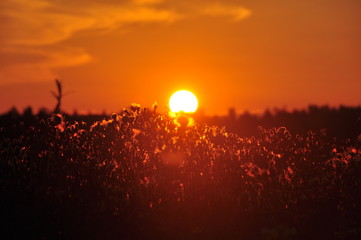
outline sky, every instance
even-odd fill
[[[299,109],[311,104],[336,106],[341,105],[360,106],[361,72],[361,0],[239,0],[206,1],[162,0],[0,0],[0,112],[5,112],[14,106],[21,110],[28,106],[38,109],[42,107],[53,109],[57,102],[49,92],[56,89],[54,78],[62,79],[64,91],[70,93],[63,98],[63,110],[70,112],[116,112],[132,103],[139,103],[143,107],[151,107],[156,101],[161,111],[166,111],[169,97],[177,90],[188,89],[198,96],[200,108],[207,114],[225,115],[229,108],[235,108],[237,112],[249,111],[256,112],[274,108]]]

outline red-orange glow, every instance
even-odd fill
[[[311,104],[360,105],[359,90],[361,86],[361,69],[359,65],[361,58],[361,35],[360,6],[358,1],[272,1],[259,0],[242,2],[227,0],[214,3],[207,1],[195,1],[185,2],[181,0],[168,1],[156,0],[103,1],[89,0],[85,7],[83,1],[19,0],[8,0],[0,2],[0,29],[3,34],[0,41],[0,112],[4,112],[15,106],[21,109],[29,105],[36,108],[45,107],[53,109],[56,103],[50,94],[56,77],[64,81],[64,92],[73,91],[63,99],[63,109],[72,112],[75,108],[79,111],[114,112],[135,102],[147,108],[157,101],[160,111],[165,111],[168,105],[169,93],[181,89],[197,89],[197,96],[202,102],[202,108],[208,114],[226,114],[231,106],[239,112],[246,110],[255,111],[276,107],[303,108]]]

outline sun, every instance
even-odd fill
[[[186,90],[181,90],[176,92],[171,96],[169,101],[169,105],[171,112],[177,113],[180,112],[189,113],[193,113],[197,110],[198,106],[198,100],[196,96],[191,92]]]

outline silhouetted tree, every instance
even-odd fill
[[[24,110],[23,114],[24,118],[32,118],[34,114],[33,113],[32,107],[30,106],[29,106]]]
[[[37,116],[41,119],[47,118],[49,116],[51,112],[46,108],[42,107],[43,108],[40,108],[38,113]]]
[[[16,107],[15,106],[11,108],[5,115],[7,115],[11,118],[14,119],[19,118],[20,115]]]
[[[56,93],[53,91],[51,91],[52,95],[54,96],[57,101],[57,103],[53,111],[53,113],[60,113],[61,109],[61,103],[63,95],[62,87],[62,83],[59,79],[55,79],[55,81],[57,88],[57,93]]]

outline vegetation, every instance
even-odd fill
[[[259,127],[257,136],[241,137],[222,128],[199,123],[188,127],[167,116],[134,105],[120,113],[91,124],[79,121],[69,121],[59,114],[55,114],[50,118],[35,118],[3,125],[0,129],[0,194],[1,226],[5,239],[213,239],[359,239],[361,235],[361,139],[347,139],[337,143],[330,141],[325,131],[310,131],[304,134],[294,134],[283,127],[266,129]]]
[[[332,138],[336,137],[341,140],[346,138],[355,139],[361,132],[361,106],[356,107],[342,106],[337,107],[311,105],[306,109],[289,111],[282,109],[267,110],[262,114],[257,115],[246,112],[237,115],[234,109],[229,109],[229,114],[226,116],[197,116],[197,120],[207,123],[210,125],[226,126],[227,130],[238,134],[241,136],[245,136],[250,137],[258,134],[257,126],[263,126],[264,128],[268,128],[285,126],[290,131],[294,133],[299,133],[306,134],[309,130],[318,131],[322,129],[326,129],[328,138]]]

